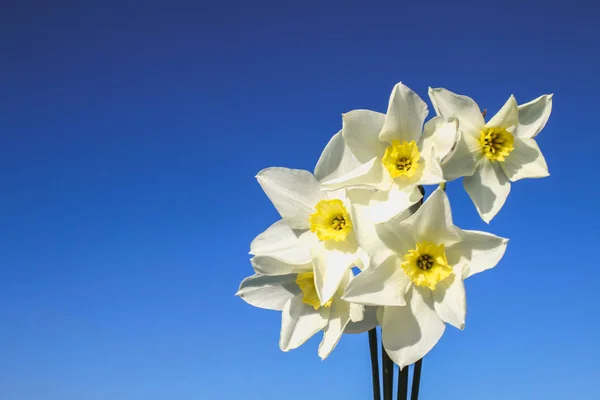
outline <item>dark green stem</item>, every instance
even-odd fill
[[[382,344],[382,360],[383,378],[383,382],[384,400],[393,400],[393,375],[394,363],[388,355],[383,346],[383,341]]]
[[[408,366],[403,367],[405,368],[399,369],[398,376],[398,387],[397,400],[407,400],[408,398]]]
[[[414,364],[413,375],[413,379],[411,393],[411,400],[418,400],[421,374],[422,366],[422,359],[420,359]]]
[[[378,351],[377,332],[376,327],[368,331],[371,363],[372,373],[373,397],[374,400],[381,400],[381,396],[379,376],[378,357]]]

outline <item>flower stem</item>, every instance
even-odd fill
[[[411,393],[411,400],[418,400],[421,374],[422,364],[422,359],[420,359],[414,364],[413,375],[413,379]]]
[[[379,378],[378,355],[377,330],[374,328],[368,331],[370,353],[372,372],[373,398],[375,400],[381,400],[381,395]]]
[[[393,400],[393,374],[394,364],[383,346],[383,340],[382,342],[382,360],[383,378],[383,382],[384,400]]]
[[[408,396],[408,366],[405,366],[405,367],[401,369],[399,367],[398,378],[398,385],[397,400],[407,400]]]

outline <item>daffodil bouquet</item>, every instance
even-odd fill
[[[330,354],[344,333],[369,332],[374,398],[380,399],[377,326],[381,329],[383,399],[392,399],[394,363],[399,367],[398,399],[406,399],[408,390],[408,367],[415,363],[411,399],[417,399],[422,359],[440,339],[447,323],[462,330],[465,324],[466,306],[464,280],[495,266],[504,255],[508,240],[486,232],[462,229],[454,225],[450,202],[445,192],[445,183],[463,177],[463,185],[483,220],[488,223],[501,209],[510,191],[511,183],[523,178],[541,178],[549,175],[547,165],[535,139],[548,120],[552,106],[552,95],[545,95],[519,106],[513,95],[489,121],[473,99],[441,88],[429,89],[429,96],[437,115],[425,123],[428,112],[427,104],[411,89],[400,83],[392,89],[386,114],[368,110],[353,110],[343,115],[342,129],[330,139],[313,172],[276,167],[262,170],[256,175],[259,183],[282,217],[253,240],[250,246],[254,274],[242,281],[237,295],[253,306],[283,312],[279,346],[284,351],[297,348],[318,332],[324,331],[317,353],[323,360]],[[426,185],[438,186],[424,201]]]

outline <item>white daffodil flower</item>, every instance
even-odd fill
[[[552,95],[544,95],[528,103],[519,106],[512,95],[498,113],[486,123],[478,106],[472,98],[456,94],[442,88],[430,89],[428,93],[438,115],[444,118],[457,118],[459,122],[460,139],[452,156],[443,167],[445,179],[451,180],[464,176],[463,185],[474,203],[482,219],[488,223],[502,208],[510,191],[512,182],[525,178],[541,178],[549,175],[546,162],[534,138],[544,127],[550,115],[552,106]]]
[[[354,231],[360,246],[370,255],[378,255],[383,254],[382,249],[384,247],[376,232],[374,221],[372,220],[371,203],[376,190],[372,188],[362,188],[346,188],[348,195],[352,200],[352,211]],[[342,131],[338,131],[330,140],[323,151],[316,165],[314,172],[315,177],[321,182],[335,179],[348,173],[361,165],[345,142],[342,135]]]
[[[440,118],[434,118],[426,123],[423,133],[423,125],[428,112],[427,106],[416,93],[401,83],[393,88],[389,101],[387,114],[366,110],[354,110],[343,115],[342,135],[345,142],[361,165],[348,173],[324,181],[323,185],[331,189],[350,187],[363,187],[379,189],[371,201],[373,221],[378,222],[388,221],[420,200],[422,196],[417,187],[421,185],[436,184],[444,181],[443,173],[440,163],[452,149],[456,141],[457,131],[457,120],[452,120],[447,122]]]
[[[380,306],[377,316],[382,329],[382,338],[385,349],[394,362],[402,368],[424,357],[440,339],[448,323],[460,329],[464,327],[466,312],[466,303],[463,279],[495,266],[503,256],[508,240],[484,232],[461,230],[453,225],[449,201],[443,189],[437,189],[413,215],[403,220],[397,218],[377,226],[378,234],[393,254],[380,264],[370,267],[360,274],[351,282],[342,298],[353,303],[375,306]]]
[[[318,294],[322,304],[328,302],[337,290],[347,270],[354,266],[362,268],[368,264],[368,254],[359,246],[356,235],[351,201],[344,189],[335,191],[325,192],[321,190],[321,186],[314,176],[308,171],[283,168],[268,168],[258,173],[257,180],[282,217],[282,221],[274,224],[251,244],[251,253],[257,255],[269,255],[282,261],[291,262],[302,261],[301,257],[308,257],[305,248],[310,248],[310,257],[315,264],[315,272]]]
[[[322,304],[316,291],[316,272],[312,263],[300,264],[290,264],[268,256],[257,256],[251,259],[256,271],[268,270],[272,275],[266,275],[258,273],[243,280],[236,295],[240,297],[248,303],[256,307],[282,311],[282,324],[279,344],[282,351],[287,351],[297,348],[322,329],[324,334],[318,350],[319,355],[323,360],[328,356],[338,343],[345,329],[355,323],[361,328],[366,330],[371,329],[374,325],[368,326],[360,325],[364,315],[364,310],[362,306],[350,303],[339,298],[352,278],[352,270],[347,270],[343,275],[338,291],[326,302]]]

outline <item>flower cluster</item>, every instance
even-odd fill
[[[461,229],[453,224],[450,203],[445,191],[445,182],[463,177],[463,184],[482,219],[487,223],[500,211],[509,193],[512,182],[524,178],[548,177],[548,168],[535,139],[551,113],[552,95],[545,95],[520,106],[512,95],[498,113],[486,122],[477,104],[471,98],[440,88],[428,90],[437,115],[426,122],[428,105],[413,91],[399,82],[392,90],[386,114],[367,110],[354,110],[343,115],[342,130],[334,135],[322,153],[314,172],[282,168],[268,168],[259,172],[256,178],[282,218],[253,240],[250,253],[255,274],[243,280],[237,294],[248,303],[257,307],[282,311],[280,347],[284,352],[296,348],[320,331],[324,332],[318,351],[320,358],[328,357],[344,333],[360,333],[381,325],[383,344],[390,358],[402,368],[422,358],[439,341],[447,323],[463,330],[466,308],[464,280],[497,264],[504,254],[508,240],[489,233]],[[423,194],[425,185],[439,185],[424,202]]]

